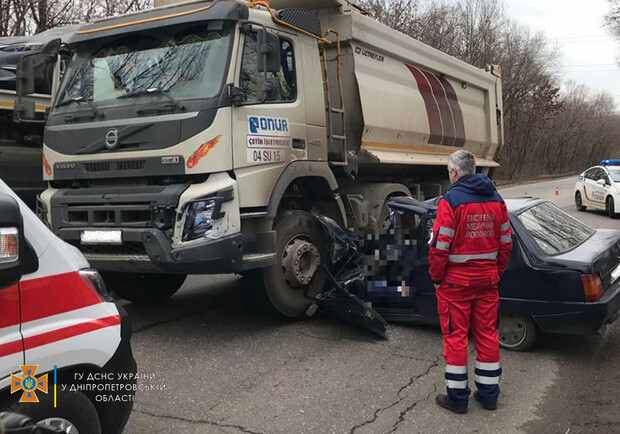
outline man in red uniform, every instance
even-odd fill
[[[438,395],[436,399],[437,404],[456,413],[466,413],[470,392],[467,379],[467,353],[468,333],[471,328],[476,350],[475,381],[477,391],[473,397],[487,409],[494,410],[497,406],[501,371],[497,328],[498,318],[498,282],[508,263],[512,247],[511,230],[507,209],[503,200],[488,177],[482,174],[476,174],[475,157],[469,151],[459,150],[450,155],[448,166],[449,176],[452,186],[439,201],[436,220],[432,229],[429,254],[430,274],[436,290],[439,317],[443,336],[444,356],[446,364],[445,374],[447,393]]]

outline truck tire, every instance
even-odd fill
[[[178,291],[186,279],[186,275],[164,274],[145,274],[119,273],[109,272],[102,275],[108,289],[113,292],[121,298],[125,299],[137,304],[159,304],[164,302]]]
[[[57,390],[57,407],[54,409],[53,390],[50,390],[49,394],[37,393],[40,402],[36,403],[22,403],[16,402],[10,406],[10,411],[22,414],[29,417],[35,424],[40,423],[47,426],[61,428],[61,432],[71,434],[78,433],[101,434],[101,427],[98,414],[93,404],[86,395],[78,391],[73,392]]]
[[[274,224],[276,232],[276,250],[279,261],[274,265],[263,269],[262,274],[265,294],[273,308],[281,315],[292,318],[302,317],[316,295],[323,290],[327,278],[320,269],[321,263],[329,268],[330,262],[330,256],[325,243],[323,229],[320,223],[312,214],[302,211],[286,211],[277,218]]]

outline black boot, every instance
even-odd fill
[[[459,407],[454,404],[446,394],[440,394],[436,396],[436,402],[438,405],[455,413],[462,414],[467,413],[467,406],[463,407]]]
[[[497,408],[497,403],[489,404],[484,402],[480,396],[479,395],[477,391],[475,392],[474,393],[474,399],[480,403],[485,409],[490,410],[496,410]]]

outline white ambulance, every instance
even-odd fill
[[[7,410],[25,414],[34,421],[61,428],[65,433],[117,433],[122,431],[130,415],[135,395],[136,379],[136,365],[130,346],[131,328],[127,314],[112,302],[98,273],[89,268],[89,264],[78,250],[57,238],[0,179],[0,411]]]

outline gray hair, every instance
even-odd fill
[[[458,150],[450,155],[448,165],[457,170],[459,177],[462,176],[475,174],[476,170],[476,163],[474,155],[470,152],[466,150]]]

